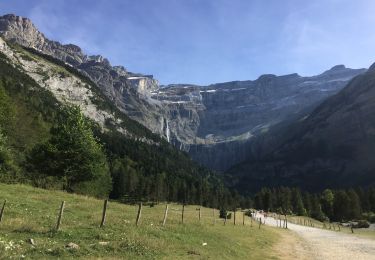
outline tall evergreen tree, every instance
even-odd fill
[[[289,187],[282,187],[281,186],[279,195],[281,200],[281,208],[283,212],[281,213],[285,214],[288,213],[292,211],[291,198],[291,191]]]
[[[2,133],[0,128],[0,181],[5,182],[12,182],[16,181],[16,177],[17,169],[13,161],[13,156],[9,147],[8,146],[6,138]]]
[[[304,206],[300,190],[297,188],[293,188],[292,191],[292,204],[293,212],[297,214],[298,215],[303,216],[307,215],[307,212]]]
[[[107,196],[111,189],[112,183],[107,164],[106,157],[101,146],[94,137],[89,123],[83,115],[78,107],[73,106],[62,109],[61,113],[58,118],[56,125],[51,128],[51,139],[46,143],[38,146],[33,150],[29,161],[34,169],[40,174],[45,175],[54,176],[63,182],[66,190],[96,196]]]
[[[326,217],[323,212],[321,207],[320,200],[319,196],[317,195],[312,195],[311,200],[311,208],[310,215],[311,217],[321,221],[323,221],[327,220]]]
[[[367,191],[369,200],[370,206],[370,210],[373,212],[375,212],[375,187],[371,187],[370,189],[369,187],[368,193]]]
[[[321,201],[322,209],[327,216],[331,219],[333,216],[333,211],[334,195],[332,191],[333,190],[327,189],[325,190],[324,190],[321,197]]]
[[[304,192],[303,195],[303,201],[306,211],[307,215],[310,216],[311,214],[312,205],[311,198],[311,194],[307,192]]]
[[[348,218],[351,219],[357,219],[361,216],[361,212],[360,201],[358,196],[356,192],[352,189],[350,189],[347,193],[349,199],[348,210]]]
[[[349,209],[350,200],[347,194],[344,190],[340,190],[336,192],[335,192],[334,196],[333,211],[333,219],[337,221],[349,220],[349,214],[350,216]]]

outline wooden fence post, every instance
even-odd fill
[[[2,208],[0,212],[0,224],[2,222],[3,216],[5,210],[5,206],[7,201],[6,199],[3,204]]]
[[[286,214],[285,215],[285,228],[288,229],[288,220]]]
[[[183,225],[184,221],[184,216],[185,204],[183,204],[182,207],[182,219],[181,220]]]
[[[251,221],[250,226],[252,227],[253,222],[253,218],[251,216],[250,219]]]
[[[60,209],[57,223],[56,227],[56,231],[59,231],[60,229],[61,224],[64,210],[65,206],[65,201],[62,201]]]
[[[167,218],[168,210],[168,205],[167,203],[165,210],[163,221],[162,227],[163,226],[165,226]]]
[[[142,202],[139,203],[139,204],[137,216],[136,221],[136,226],[138,226],[140,221],[142,208]]]
[[[108,202],[107,198],[104,202],[102,217],[102,218],[101,222],[100,227],[103,227],[105,224],[106,218],[106,214]]]
[[[234,225],[236,225],[236,210],[233,211],[234,217]]]
[[[243,211],[243,227],[245,224],[245,213]]]
[[[225,212],[224,227],[226,225],[227,219],[227,214],[229,213]]]
[[[199,207],[199,217],[198,215],[199,219],[199,223],[201,220],[201,207]]]
[[[262,222],[260,217],[259,219],[259,227],[258,228],[260,229]]]

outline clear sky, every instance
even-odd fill
[[[287,74],[296,72],[302,75],[312,75],[317,74],[337,64],[344,64],[352,68],[367,67],[375,61],[375,1],[370,0],[177,0],[0,0],[0,9],[2,14],[11,13],[31,18],[36,25],[48,38],[65,43],[79,44],[87,54],[101,54],[109,59],[113,65],[123,65],[130,71],[154,75],[162,84],[177,83],[205,84],[235,80],[255,79],[262,74]]]

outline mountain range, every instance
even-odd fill
[[[45,66],[33,64],[19,55],[15,57],[4,41],[0,42],[0,50],[10,58],[14,58],[33,79],[54,93],[57,98],[81,105],[84,113],[104,127],[110,125],[129,137],[135,135],[124,126],[124,122],[109,110],[102,110],[95,100],[97,95],[104,95],[119,112],[140,123],[155,134],[160,136],[180,150],[185,151],[196,161],[212,169],[229,174],[229,184],[245,192],[255,190],[264,185],[298,185],[312,189],[318,189],[324,186],[347,185],[353,184],[350,176],[358,175],[355,184],[362,185],[374,181],[372,160],[369,156],[373,150],[373,121],[371,116],[372,106],[372,79],[374,75],[373,69],[351,69],[339,64],[318,75],[306,77],[295,74],[280,76],[269,74],[263,75],[255,80],[226,82],[203,86],[183,84],[160,85],[152,75],[145,75],[128,71],[122,66],[112,66],[107,59],[99,55],[89,56],[83,53],[80,47],[70,44],[64,45],[46,38],[29,19],[13,15],[5,15],[0,18],[0,35],[6,42],[15,43],[26,48],[31,52],[35,52],[52,57],[66,66],[76,69],[96,85],[99,91],[89,90],[81,84],[72,84],[72,79],[51,76],[50,67],[47,71]],[[142,136],[141,140],[149,144],[156,141]],[[338,177],[343,180],[335,183]]]

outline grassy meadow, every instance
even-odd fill
[[[257,223],[251,223],[250,218],[245,217],[245,226],[242,225],[242,213],[237,213],[237,225],[233,226],[233,218],[224,226],[223,220],[219,219],[217,209],[213,218],[213,209],[202,208],[200,222],[197,206],[185,206],[184,224],[181,224],[181,205],[170,204],[166,226],[162,226],[165,204],[143,207],[140,224],[137,228],[135,224],[138,206],[121,204],[114,202],[109,202],[108,206],[106,223],[103,229],[99,227],[102,215],[103,201],[83,196],[57,191],[50,191],[23,185],[12,185],[0,184],[0,203],[7,199],[3,219],[0,225],[0,259],[48,259],[53,258],[68,259],[72,258],[93,259],[240,259],[278,259],[273,249],[281,239],[281,232],[287,231],[264,226],[259,229]],[[60,231],[54,232],[60,205],[63,199],[66,203]],[[70,249],[65,246],[70,243],[78,244],[79,249]],[[33,238],[35,246],[27,241]]]

